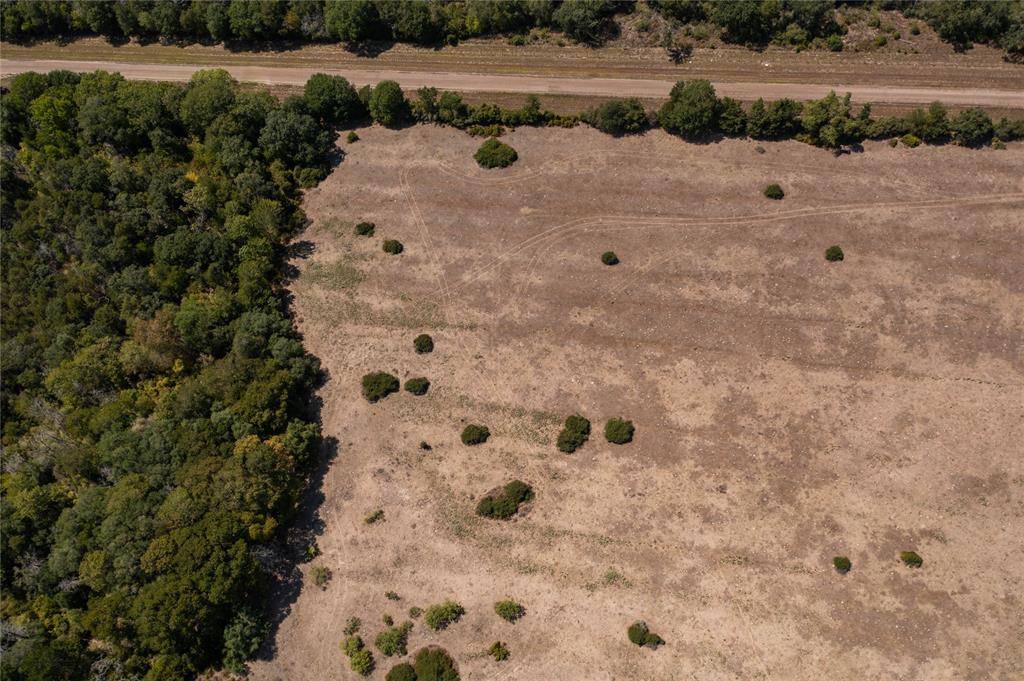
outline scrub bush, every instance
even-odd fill
[[[375,372],[364,375],[362,381],[362,387],[363,395],[369,402],[374,403],[399,390],[400,386],[398,378],[385,372]]]
[[[417,354],[424,354],[432,352],[434,348],[432,337],[426,334],[421,334],[413,340],[415,350]]]
[[[780,200],[784,197],[784,193],[781,187],[777,184],[774,183],[767,186],[763,191],[764,197],[775,200]]]
[[[435,631],[439,631],[458,621],[465,613],[465,609],[458,603],[452,600],[448,600],[441,603],[432,605],[427,608],[425,612],[424,620],[428,627]]]
[[[470,446],[481,444],[487,441],[490,435],[489,429],[485,426],[470,424],[464,429],[461,435],[461,440],[465,445]]]
[[[589,420],[582,416],[578,415],[573,415],[566,418],[563,429],[559,434],[557,440],[557,448],[561,451],[567,453],[571,453],[575,451],[585,443],[589,437],[591,426]]]
[[[513,164],[518,158],[517,152],[510,146],[505,144],[494,138],[485,141],[474,155],[474,159],[482,167],[490,169],[507,167]]]
[[[418,377],[407,380],[405,384],[405,390],[414,395],[419,396],[426,394],[430,385],[430,381],[424,377]]]
[[[625,444],[632,440],[635,430],[632,421],[625,420],[617,418],[613,418],[606,423],[605,430],[605,437],[608,442],[616,444]]]
[[[498,490],[494,490],[483,497],[478,503],[476,513],[480,516],[504,520],[510,518],[517,513],[521,504],[532,499],[534,495],[531,486],[521,481],[515,480],[508,483]]]

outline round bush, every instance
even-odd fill
[[[386,676],[386,681],[417,681],[416,671],[412,665],[407,663],[400,663],[391,669]]]
[[[458,603],[450,599],[439,604],[429,606],[425,611],[424,620],[428,627],[435,631],[439,631],[458,621],[465,613],[465,609]]]
[[[414,663],[414,668],[416,675],[416,681],[459,681],[459,674],[454,661],[444,649],[434,646],[429,646],[417,652]]]
[[[921,139],[913,134],[909,133],[902,136],[900,140],[904,145],[910,148],[915,148],[921,144]]]
[[[408,105],[401,87],[394,81],[386,80],[381,82],[373,88],[369,96],[368,107],[372,120],[377,123],[389,127],[394,127],[400,124],[406,117]]]
[[[398,627],[391,626],[386,630],[377,635],[375,641],[375,645],[380,652],[386,656],[390,657],[395,656],[404,656],[407,652],[407,642],[408,634],[412,627],[411,622],[407,622]]]
[[[777,184],[774,183],[767,186],[763,191],[764,197],[774,200],[780,200],[784,197],[784,193],[781,187]]]
[[[601,260],[603,264],[610,266],[617,265],[620,261],[617,256],[613,251],[605,251],[601,256]]]
[[[513,623],[525,615],[525,608],[517,602],[511,599],[507,599],[494,604],[494,608],[497,615],[507,621]]]
[[[649,631],[648,625],[643,621],[637,621],[628,627],[627,631],[627,635],[630,641],[638,646],[645,646],[651,648],[656,648],[665,642],[660,636]]]
[[[489,439],[490,433],[489,429],[485,426],[470,424],[464,429],[461,435],[461,440],[465,445],[470,446],[476,445],[484,443]]]
[[[527,484],[518,480],[513,480],[500,489],[493,490],[484,496],[478,503],[476,513],[481,516],[502,520],[507,520],[517,513],[521,504],[533,498],[533,489]]]
[[[390,394],[398,391],[400,386],[399,381],[396,377],[385,372],[375,372],[364,375],[362,381],[362,385],[363,395],[369,402],[374,403],[386,397]]]
[[[414,395],[419,396],[426,394],[430,385],[430,381],[424,377],[413,378],[408,379],[405,384],[405,390]]]
[[[373,236],[375,231],[375,224],[370,222],[360,222],[355,226],[354,235],[368,237]]]
[[[825,259],[830,262],[836,262],[844,260],[844,254],[840,246],[834,245],[826,249],[825,254]]]
[[[605,430],[605,437],[608,442],[616,444],[624,444],[630,442],[633,438],[635,430],[632,421],[624,420],[617,418],[613,418],[606,423]]]
[[[383,251],[392,255],[397,255],[403,252],[404,248],[403,244],[399,241],[392,239],[388,239],[383,242]]]
[[[432,337],[426,334],[421,334],[413,340],[415,352],[418,354],[422,354],[431,353],[434,348]]]
[[[578,415],[573,415],[566,418],[563,429],[559,434],[556,444],[559,450],[566,453],[571,453],[575,451],[585,443],[589,437],[591,430],[591,424],[585,417]]]
[[[920,568],[923,564],[923,558],[914,551],[904,551],[900,553],[900,559],[906,566],[914,568]]]
[[[850,571],[852,564],[849,558],[845,556],[837,556],[833,558],[834,568],[840,573],[844,574]]]
[[[375,664],[373,656],[371,651],[364,648],[353,653],[349,658],[351,670],[362,676],[368,676],[374,670]]]
[[[354,131],[350,131],[347,135],[346,139],[348,143],[354,143],[360,140],[359,135]]]
[[[474,158],[481,167],[488,168],[502,168],[507,167],[514,163],[518,157],[517,152],[510,146],[505,144],[494,138],[485,141],[474,155]]]

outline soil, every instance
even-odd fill
[[[463,619],[438,633],[416,620],[408,649],[437,643],[453,654],[463,679],[709,680],[847,678],[916,681],[1017,678],[1024,665],[1022,606],[1024,546],[1024,361],[1023,144],[1002,151],[867,143],[863,152],[838,156],[797,142],[688,144],[659,131],[615,140],[590,129],[518,129],[502,137],[520,153],[510,169],[483,171],[471,159],[481,141],[451,129],[418,125],[401,131],[365,127],[331,176],[306,195],[307,228],[292,290],[299,327],[330,376],[321,392],[324,433],[339,445],[322,484],[320,556],[302,570],[325,564],[334,574],[325,591],[308,581],[276,633],[273,659],[252,665],[256,679],[355,679],[339,646],[347,618],[360,617],[368,644],[383,627],[384,613],[404,622],[408,609],[454,599],[467,609]],[[536,492],[528,512],[504,522],[474,516],[479,496],[515,478],[527,481]],[[398,393],[371,405],[360,396],[361,375],[378,370],[432,381],[427,396]],[[563,418],[575,412],[593,421],[591,440],[570,456],[554,447]],[[604,442],[603,425],[612,416],[634,421],[635,440],[621,447]],[[630,644],[625,629],[642,619],[667,642],[654,651]],[[525,605],[526,617],[511,625],[495,615],[493,604],[507,597]],[[493,435],[484,445],[465,447],[458,436],[467,423],[486,424]],[[416,355],[412,338],[426,331],[436,341],[433,354]],[[484,653],[496,639],[508,645],[512,658],[499,664]],[[351,227],[363,219],[377,223],[374,238],[355,237]],[[400,257],[383,254],[380,241],[393,237],[406,245]],[[760,192],[774,181],[786,190],[783,201],[768,201]],[[899,563],[905,549],[924,557],[920,570]],[[853,569],[843,576],[832,567],[833,556],[849,556]],[[375,651],[380,679],[397,661]],[[845,260],[826,263],[824,250],[841,244]],[[599,257],[609,249],[622,263],[606,268]],[[363,522],[376,508],[385,510],[384,522]]]

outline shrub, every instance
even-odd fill
[[[921,144],[921,139],[914,135],[909,133],[907,133],[900,138],[900,141],[906,146],[910,148],[915,148]]]
[[[527,484],[518,480],[514,480],[499,488],[488,493],[478,502],[476,513],[480,516],[503,520],[510,518],[517,513],[521,504],[533,498],[532,488]]]
[[[374,643],[377,649],[384,655],[388,657],[395,656],[404,656],[407,652],[407,643],[408,633],[412,627],[409,621],[398,627],[391,627],[377,635]]]
[[[490,435],[489,429],[485,426],[471,424],[466,426],[461,435],[461,441],[468,446],[478,445],[487,441]]]
[[[366,524],[374,524],[384,519],[385,513],[383,509],[378,509],[370,514],[363,519]]]
[[[347,620],[346,625],[343,632],[346,636],[351,636],[358,632],[361,626],[361,620],[356,617],[352,617]]]
[[[392,255],[396,255],[401,254],[404,250],[404,246],[400,241],[392,239],[388,239],[383,242],[382,250],[385,252]]]
[[[351,144],[356,142],[360,140],[359,135],[354,131],[350,131],[346,137],[347,142]]]
[[[844,260],[844,254],[840,246],[834,245],[827,248],[825,252],[825,259],[830,262],[836,262]]]
[[[459,674],[454,661],[444,649],[433,646],[421,649],[417,652],[414,662],[414,667],[417,681],[459,681]]]
[[[605,430],[605,437],[608,442],[616,444],[624,444],[632,441],[635,430],[633,423],[630,421],[617,418],[612,418],[606,423]]]
[[[784,196],[784,192],[778,184],[773,183],[767,186],[763,191],[764,197],[774,200],[781,200]]]
[[[604,133],[616,136],[643,132],[649,125],[647,115],[641,102],[635,98],[610,100],[587,112],[582,116],[585,122]]]
[[[362,381],[362,385],[363,395],[369,402],[374,403],[399,390],[400,386],[399,380],[394,376],[385,372],[375,372],[364,375]]]
[[[488,652],[495,660],[500,662],[508,659],[510,655],[509,649],[500,641],[496,641],[490,648]]]
[[[992,139],[994,132],[994,127],[989,115],[979,108],[969,108],[962,111],[954,117],[951,126],[953,137],[957,144],[968,147],[979,147],[987,143]]]
[[[631,642],[638,646],[645,646],[654,649],[663,644],[664,642],[660,636],[649,631],[648,625],[642,621],[637,621],[628,627],[627,632],[628,637]]]
[[[706,80],[696,80],[688,83],[684,81],[678,81],[671,91],[669,101],[665,103],[659,111],[658,118],[661,125],[666,131],[687,138],[701,137],[713,131],[718,103],[713,86]]]
[[[485,141],[474,155],[474,159],[482,167],[490,169],[507,167],[514,163],[518,158],[517,152],[510,146],[505,144],[494,138]]]
[[[840,573],[844,574],[850,571],[852,564],[849,558],[845,556],[837,556],[833,558],[834,568]]]
[[[914,551],[904,551],[900,553],[900,559],[906,566],[914,568],[920,568],[923,564],[923,558]]]
[[[386,80],[381,82],[369,93],[368,108],[373,121],[388,127],[394,127],[398,125],[405,119],[408,109],[408,105],[401,87],[394,81]]]
[[[415,352],[418,354],[424,354],[431,353],[434,348],[434,343],[431,336],[427,334],[420,334],[413,341]]]
[[[591,425],[588,419],[579,415],[573,415],[566,418],[562,431],[559,433],[556,444],[559,450],[566,453],[571,453],[575,451],[585,443],[589,437],[591,430]]]
[[[616,265],[620,262],[616,254],[612,251],[605,251],[601,256],[601,260],[603,264],[610,266]]]
[[[367,649],[361,649],[349,656],[350,666],[353,671],[362,676],[367,676],[372,673],[375,667],[375,662],[371,651]]]
[[[394,621],[393,617],[389,614],[385,614],[381,617],[383,622],[386,626],[390,627],[394,625]]]
[[[737,137],[741,137],[746,135],[747,123],[747,116],[739,101],[726,97],[718,101],[717,110],[718,124],[720,129],[725,135]]]
[[[417,681],[416,671],[412,665],[407,663],[400,663],[391,669],[386,676],[386,681]]]
[[[829,50],[834,52],[838,52],[842,51],[843,47],[843,43],[842,38],[838,35],[830,35],[826,41],[826,45]]]
[[[332,574],[331,570],[325,566],[315,566],[312,571],[311,574],[315,585],[325,591],[327,585],[331,578]]]
[[[430,385],[430,381],[424,377],[415,377],[407,380],[405,384],[405,390],[414,395],[419,396],[426,394]]]
[[[494,608],[497,615],[507,621],[513,623],[525,615],[525,608],[516,601],[509,599],[495,603]]]
[[[420,607],[416,606],[412,606],[409,610],[409,617],[413,619],[418,619],[422,615],[423,611]]]
[[[385,591],[385,597],[389,600],[393,601],[397,601],[402,600],[400,596],[397,592],[391,591]]]
[[[458,621],[465,613],[465,609],[457,602],[451,600],[447,600],[439,604],[435,604],[428,607],[425,612],[425,622],[433,631],[439,631]]]
[[[374,235],[375,229],[375,223],[369,222],[359,222],[354,229],[354,234],[358,236],[370,237]]]
[[[364,648],[364,644],[362,640],[358,635],[353,634],[346,637],[342,642],[341,646],[346,656],[350,657],[355,653]]]

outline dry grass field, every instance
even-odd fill
[[[480,141],[452,129],[418,126],[399,131],[363,128],[335,172],[305,199],[310,223],[292,291],[300,328],[331,376],[322,389],[324,433],[339,444],[322,484],[320,557],[303,567],[328,566],[334,577],[323,591],[307,582],[276,633],[273,658],[253,666],[256,679],[356,679],[339,647],[347,618],[360,617],[370,647],[386,613],[403,622],[409,608],[455,599],[467,609],[461,621],[436,634],[417,619],[408,647],[437,643],[454,655],[464,680],[862,679],[932,681],[1020,679],[1024,661],[1024,251],[1024,146],[974,151],[951,146],[910,149],[877,143],[841,157],[797,142],[689,144],[657,131],[635,138],[611,139],[591,129],[519,129],[503,137],[521,156],[512,168],[485,172],[471,158]],[[479,496],[516,477],[532,484],[537,497],[508,523],[476,517]],[[402,391],[372,405],[359,395],[362,374],[380,370],[433,382],[423,398]],[[594,423],[590,441],[570,456],[553,445],[563,418],[577,411]],[[656,651],[630,645],[625,628],[640,618],[667,641]],[[619,446],[604,441],[603,422],[618,415],[635,422],[635,441]],[[492,604],[508,596],[524,604],[527,616],[513,625],[496,617]],[[465,447],[458,435],[467,422],[488,425],[493,435],[483,446]],[[433,354],[416,355],[411,340],[424,331],[435,338]],[[499,664],[484,653],[496,639],[507,643],[512,658]],[[897,554],[912,548],[924,558],[920,570],[901,565]],[[373,238],[353,237],[352,226],[363,219],[377,223]],[[769,201],[760,192],[771,181],[785,188],[785,200]],[[850,556],[853,570],[842,576],[830,564],[834,555]],[[835,243],[845,250],[844,262],[827,263],[822,253]],[[398,257],[381,252],[387,237],[406,245]],[[376,652],[378,680],[397,662]],[[599,261],[607,249],[622,260],[612,268]],[[369,525],[363,519],[380,508],[385,519]]]

